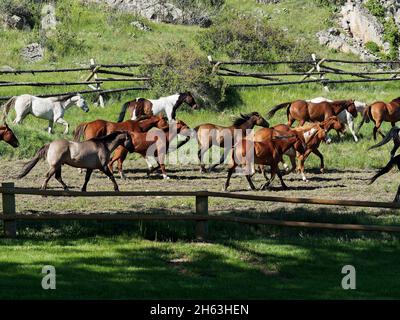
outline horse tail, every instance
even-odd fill
[[[122,122],[124,119],[126,112],[126,111],[128,107],[131,102],[132,101],[127,101],[129,102],[124,103],[121,109],[117,122]]]
[[[11,108],[15,105],[15,101],[17,97],[15,96],[11,97],[6,103],[1,106],[0,109],[4,107],[2,119],[3,123],[5,121],[8,114]]]
[[[358,126],[356,131],[358,131],[355,133],[358,133],[364,123],[370,123],[368,122],[372,119],[371,110],[371,106],[369,105],[364,109],[363,114],[362,120]]]
[[[73,133],[73,140],[77,142],[79,142],[81,137],[84,135],[86,128],[88,123],[86,122],[82,122],[84,123],[79,124],[76,128]]]
[[[376,148],[377,148],[384,145],[389,142],[392,138],[394,138],[396,134],[400,131],[400,129],[396,127],[392,127],[388,133],[386,135],[381,141],[367,149],[370,150]]]
[[[47,155],[48,150],[50,145],[50,143],[48,144],[46,144],[38,150],[34,158],[24,165],[22,172],[16,177],[19,179],[20,179],[26,176],[33,168],[38,163],[40,159],[44,159]]]
[[[280,104],[272,108],[268,113],[266,117],[268,118],[266,119],[268,119],[272,118],[277,111],[285,107],[287,107],[292,103],[290,102],[287,102]]]
[[[392,169],[394,165],[397,165],[400,169],[400,155],[397,155],[397,156],[393,158],[388,162],[386,166],[380,169],[371,179],[369,183],[370,184],[371,184],[379,177],[387,173]]]

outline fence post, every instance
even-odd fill
[[[208,223],[206,219],[206,217],[208,214],[208,196],[201,195],[197,195],[196,198],[196,214],[199,215],[203,215],[205,216],[205,220],[201,220],[196,222],[196,239],[200,241],[202,241],[206,240],[208,232]]]
[[[99,67],[100,66],[97,66],[95,61],[92,57],[90,60],[90,64],[92,71],[90,78],[93,77],[94,77],[95,81],[97,81],[98,77],[97,71]],[[104,101],[103,97],[100,92],[99,95],[98,102],[100,106],[100,107],[104,108]],[[97,82],[96,87],[89,85],[88,86],[94,90],[101,90],[101,86],[99,82],[98,84]]]
[[[13,193],[8,193],[3,191],[2,196],[2,206],[4,219],[6,215],[13,215],[16,213],[15,200],[15,194]],[[15,238],[16,236],[16,221],[14,220],[4,220],[4,232],[5,236],[11,238]],[[12,182],[8,183],[2,183],[2,188],[14,189],[14,184],[15,183]]]

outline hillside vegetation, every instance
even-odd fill
[[[212,55],[213,59],[308,59],[311,52],[324,57],[357,59],[357,57],[332,51],[318,44],[315,33],[334,24],[334,7],[321,0],[308,1],[286,0],[270,5],[257,4],[254,0],[227,0],[210,28],[202,28],[198,26],[176,25],[152,22],[132,14],[119,12],[100,6],[84,5],[80,2],[60,0],[57,4],[57,16],[59,20],[59,41],[50,50],[47,46],[44,60],[33,64],[27,64],[20,56],[20,50],[27,44],[41,39],[37,24],[32,30],[5,30],[0,33],[0,66],[5,65],[16,69],[49,67],[54,68],[88,65],[91,57],[98,63],[153,62],[158,61],[168,62],[171,67],[176,61],[180,64],[178,69],[169,67],[163,72],[148,70],[133,70],[137,72],[151,72],[155,79],[152,91],[140,92],[135,91],[107,96],[107,103],[104,109],[94,106],[95,95],[86,95],[91,111],[86,114],[76,108],[69,109],[65,117],[73,129],[80,122],[100,118],[116,120],[122,103],[137,96],[154,97],[173,93],[179,90],[193,90],[203,106],[200,111],[191,111],[185,108],[179,109],[178,116],[192,127],[204,122],[216,122],[216,111],[219,124],[230,124],[236,114],[257,111],[265,115],[270,108],[279,103],[301,98],[307,99],[319,96],[324,96],[334,99],[352,98],[367,102],[372,102],[379,99],[388,101],[399,95],[396,83],[345,84],[330,86],[330,92],[325,92],[321,85],[284,86],[256,89],[226,90],[226,83],[255,81],[244,79],[236,80],[205,77],[207,71],[207,55]],[[371,124],[364,126],[361,133],[364,137],[356,146],[349,135],[343,142],[321,147],[328,167],[380,167],[386,160],[379,151],[369,152],[368,157],[364,156],[371,143]],[[56,134],[52,137],[46,133],[47,122],[29,116],[22,126],[13,126],[21,142],[21,148],[15,149],[0,143],[0,153],[7,158],[30,158],[42,144],[62,136],[62,126],[55,125]],[[32,81],[85,80],[88,72],[71,74],[2,75],[1,80]],[[79,90],[88,88],[81,86],[69,87],[9,87],[0,89],[0,96],[6,96],[28,93],[36,94]],[[152,31],[142,31],[129,23],[138,20],[150,27]],[[271,120],[272,124],[286,122],[285,112],[280,112]],[[130,84],[106,83],[105,88],[119,87]],[[310,165],[318,163],[311,157]],[[15,116],[12,111],[8,122]],[[257,67],[257,71],[262,71],[264,67]]]

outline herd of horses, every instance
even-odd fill
[[[168,179],[165,163],[165,156],[170,151],[170,142],[179,135],[187,137],[176,145],[178,149],[191,139],[196,139],[198,143],[198,157],[201,172],[206,172],[204,161],[205,152],[213,146],[224,148],[224,152],[218,161],[209,167],[209,172],[224,162],[230,153],[228,172],[224,190],[228,189],[231,177],[236,171],[244,174],[251,189],[256,189],[251,177],[257,172],[262,173],[267,181],[260,189],[268,188],[277,175],[284,190],[287,188],[278,165],[282,162],[287,174],[296,170],[301,173],[303,181],[307,181],[304,170],[306,160],[312,152],[320,158],[320,171],[324,173],[324,160],[319,148],[321,142],[330,143],[329,131],[334,130],[339,136],[344,133],[347,124],[356,142],[358,139],[354,126],[354,119],[358,113],[362,113],[362,120],[358,128],[365,122],[374,122],[373,136],[375,141],[378,132],[384,139],[369,149],[377,148],[393,140],[394,144],[389,163],[371,179],[371,183],[397,165],[400,169],[400,156],[394,156],[400,144],[400,129],[394,125],[400,118],[400,97],[386,103],[379,100],[369,105],[355,100],[340,100],[334,101],[323,98],[318,98],[311,100],[298,100],[277,105],[270,110],[265,119],[257,112],[242,114],[229,126],[223,126],[212,123],[204,123],[192,129],[181,120],[176,119],[177,110],[184,102],[193,109],[197,109],[198,105],[190,92],[184,92],[154,100],[138,98],[124,104],[118,117],[118,123],[101,119],[79,124],[74,131],[74,141],[64,139],[56,140],[41,147],[32,160],[25,164],[18,178],[24,178],[42,158],[47,160],[49,168],[41,188],[44,190],[53,175],[66,191],[68,187],[62,179],[62,168],[64,164],[86,170],[85,181],[81,190],[85,192],[93,170],[97,169],[104,173],[113,182],[114,190],[118,190],[118,185],[113,174],[113,164],[117,162],[119,175],[124,180],[123,163],[129,153],[135,152],[141,155],[148,163],[148,175],[159,168],[164,178]],[[23,95],[12,98],[3,105],[3,121],[11,108],[15,107],[16,117],[13,123],[19,125],[28,114],[50,121],[47,131],[52,134],[54,122],[65,126],[64,134],[68,132],[69,125],[63,118],[65,111],[74,103],[86,113],[89,109],[84,99],[79,95],[44,98]],[[5,122],[0,128],[0,139],[17,148],[20,142]],[[280,110],[286,108],[287,124],[270,125],[268,121]],[[379,130],[384,121],[391,123],[392,128],[386,136]],[[284,154],[289,157],[291,164],[290,170],[283,160]],[[151,155],[157,160],[157,166],[153,167],[149,159]],[[128,110],[130,119],[123,121]],[[255,126],[261,127],[258,131],[253,130]],[[297,127],[292,126],[297,121]]]

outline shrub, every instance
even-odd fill
[[[364,5],[368,10],[370,13],[376,17],[382,22],[382,21],[385,17],[385,10],[382,4],[377,0],[369,0],[365,2]]]
[[[141,72],[152,76],[151,84],[153,93],[158,96],[170,95],[178,92],[191,91],[200,102],[197,103],[207,106],[216,106],[224,100],[225,87],[223,79],[217,76],[211,78],[212,67],[205,56],[200,55],[192,48],[180,41],[168,44],[168,47],[163,47],[156,51],[152,51],[147,57],[148,62],[156,64],[161,64],[161,66],[143,66]]]
[[[197,36],[197,40],[201,48],[209,53],[225,55],[233,59],[252,60],[274,60],[277,56],[289,51],[292,45],[283,31],[271,26],[268,22],[267,18],[257,18],[251,15],[241,13],[234,11],[229,11],[219,17],[212,26]]]
[[[226,0],[173,0],[173,2],[178,8],[182,10],[184,23],[193,24],[197,24],[203,27],[209,27],[211,24],[211,18],[217,15],[224,4]]]
[[[370,53],[375,54],[380,53],[380,48],[375,42],[371,41],[370,41],[365,44],[365,47]]]
[[[35,3],[40,1],[28,0],[0,0],[0,13],[3,13],[9,16],[16,15],[24,19],[27,24],[33,29],[38,23],[40,19],[40,11],[39,6]]]
[[[400,37],[400,33],[398,28],[393,17],[391,17],[385,22],[384,27],[384,41],[385,41],[389,42],[390,46],[390,50],[388,54],[388,58],[391,59],[398,59],[399,53]]]

